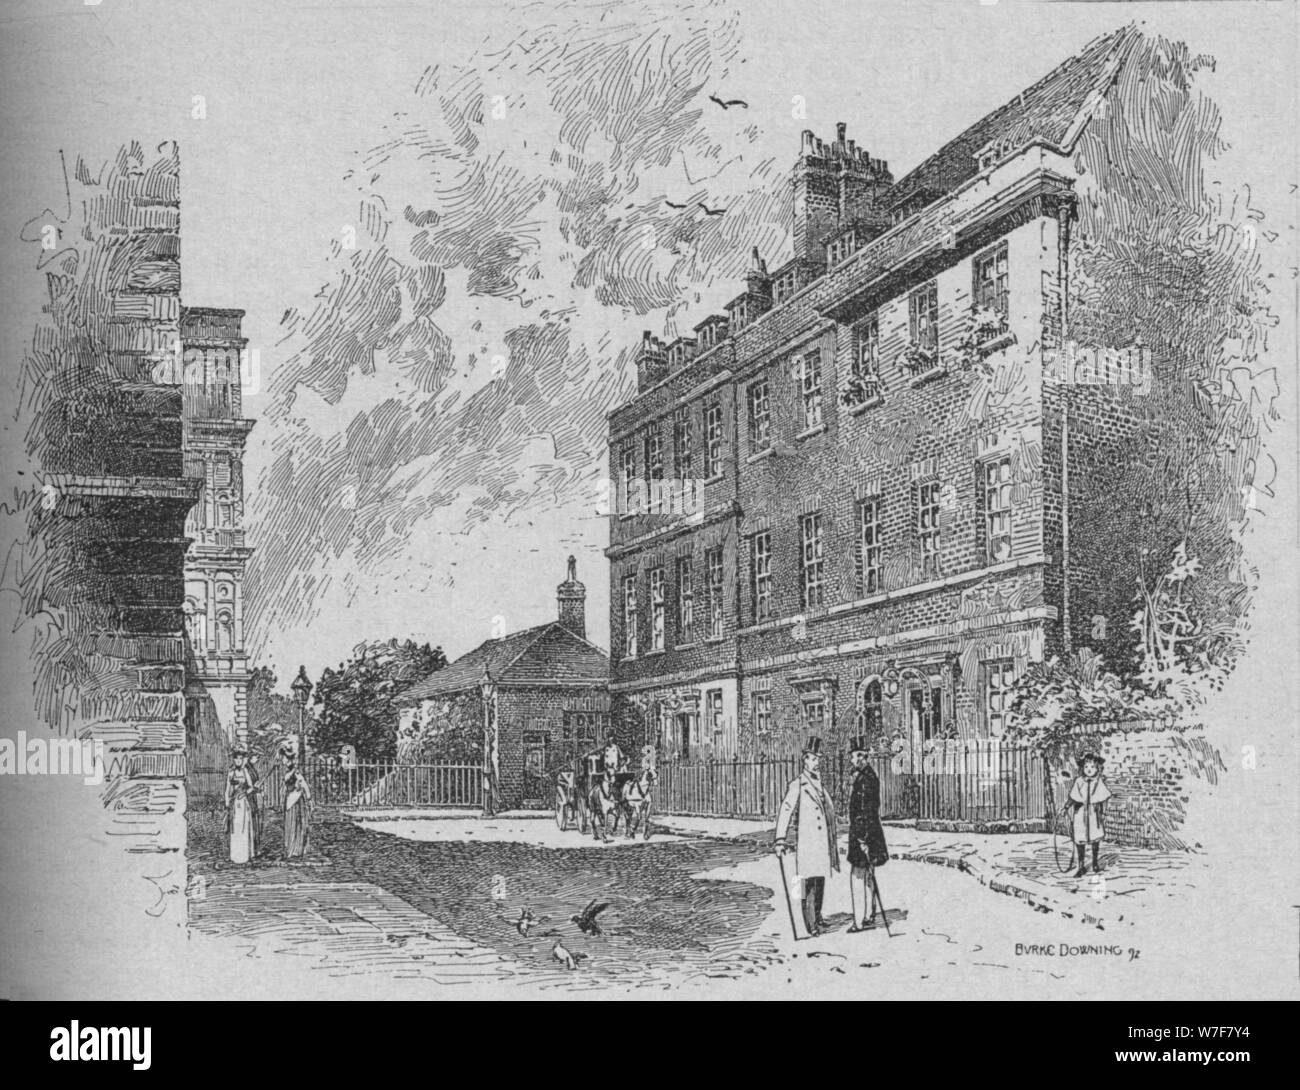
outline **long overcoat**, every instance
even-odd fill
[[[796,842],[795,853],[795,871],[800,879],[825,877],[840,869],[833,801],[817,775],[805,771],[791,783],[779,811],[776,829],[776,840],[786,840],[793,824]]]

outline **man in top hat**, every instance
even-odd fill
[[[850,742],[850,757],[853,773],[849,804],[848,861],[850,865],[850,888],[854,921],[848,931],[859,932],[865,929],[868,922],[874,921],[876,906],[874,894],[874,868],[888,862],[888,851],[879,817],[880,787],[878,775],[869,763],[868,744],[865,736],[858,736]]]
[[[792,821],[795,829],[795,872],[802,885],[802,911],[809,935],[818,935],[826,925],[822,915],[826,878],[840,869],[833,801],[819,778],[821,738],[809,738],[803,753],[801,773],[790,785],[780,808],[775,833],[775,851],[784,857],[789,851],[787,839]]]

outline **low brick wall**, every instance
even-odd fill
[[[1163,725],[1134,724],[1132,728],[1096,735],[1081,733],[1078,752],[1095,751],[1105,759],[1104,777],[1114,796],[1105,805],[1103,822],[1108,842],[1147,848],[1178,850],[1192,846],[1181,835],[1188,804],[1200,783],[1216,784],[1219,773],[1227,770],[1219,753],[1208,741],[1199,725],[1171,728]],[[1053,775],[1053,792],[1058,810],[1063,804],[1077,770],[1073,763]]]

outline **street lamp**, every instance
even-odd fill
[[[305,709],[312,689],[312,685],[305,672],[305,666],[301,666],[298,675],[290,686],[298,705],[299,712],[298,729],[298,758],[300,768],[305,768],[306,753],[305,732]]]
[[[486,666],[479,682],[484,712],[483,817],[495,816],[495,805],[499,774],[499,732],[496,701],[497,685]]]

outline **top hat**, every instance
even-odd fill
[[[812,755],[816,755],[820,756],[822,740],[819,736],[810,736],[805,741],[803,752],[803,756]]]
[[[859,735],[850,739],[849,748],[849,752],[869,752],[868,740],[866,735]]]

